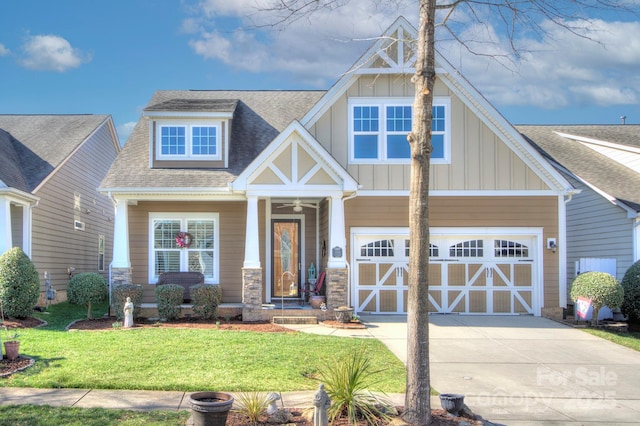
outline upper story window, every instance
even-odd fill
[[[163,160],[217,160],[221,159],[219,142],[220,136],[220,130],[218,125],[201,125],[168,124],[159,126],[157,141],[158,149],[158,159]]]
[[[410,159],[410,148],[407,138],[412,126],[412,98],[351,98],[349,104],[350,161],[356,163],[408,163]],[[448,163],[450,159],[450,99],[443,97],[434,97],[432,112],[432,142],[433,150],[431,156],[432,163]]]

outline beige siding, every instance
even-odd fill
[[[492,131],[441,82],[437,80],[434,92],[435,96],[446,96],[451,98],[451,164],[435,164],[431,167],[430,180],[430,189],[443,190],[537,190],[548,189],[545,183]],[[366,190],[409,190],[410,181],[410,165],[373,165],[348,164],[348,98],[353,97],[413,97],[413,87],[408,76],[388,75],[360,77],[347,91],[318,121],[310,130],[314,136]]]
[[[554,197],[430,197],[429,221],[431,227],[536,227],[543,228],[543,242],[547,237],[558,238],[558,199]],[[353,227],[408,227],[408,199],[403,197],[358,197],[345,203],[346,212],[345,217],[347,232]],[[544,278],[544,307],[559,307],[558,286],[558,256],[545,249],[543,255]],[[351,247],[347,247],[348,255]]]
[[[68,279],[67,268],[74,267],[76,272],[98,272],[98,235],[105,235],[105,270],[102,275],[108,277],[108,265],[112,259],[114,207],[108,198],[96,190],[116,156],[115,148],[107,125],[103,125],[90,140],[86,141],[81,147],[35,194],[41,199],[37,207],[33,209],[32,222],[32,256],[44,287],[43,275],[46,270],[50,273],[52,286],[59,291],[65,291]],[[85,223],[85,231],[74,230],[74,220],[79,220]],[[79,194],[80,203],[79,208],[74,208],[74,194]]]

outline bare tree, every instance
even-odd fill
[[[475,54],[484,54],[458,35],[459,25],[455,23],[456,12],[463,13],[480,24],[484,24],[482,10],[492,12],[503,26],[513,54],[517,56],[523,49],[515,44],[517,34],[528,31],[538,34],[545,33],[542,20],[552,23],[580,37],[589,38],[588,25],[590,12],[606,10],[635,13],[634,3],[615,0],[413,0],[419,7],[417,58],[413,80],[415,87],[415,95],[413,107],[413,126],[408,138],[411,149],[411,175],[409,205],[410,250],[408,284],[407,337],[407,378],[404,419],[414,425],[429,425],[431,416],[430,398],[429,345],[428,323],[429,257],[429,180],[433,90],[436,79],[435,62],[435,27],[441,27],[468,50]],[[340,8],[351,0],[268,0],[268,6],[260,10],[274,13],[275,19],[270,25],[284,25],[323,10]],[[403,3],[407,0],[367,0],[374,4],[388,3],[393,4]]]

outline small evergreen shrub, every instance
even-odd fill
[[[40,285],[38,273],[33,263],[20,247],[15,247],[6,251],[0,258],[0,302],[2,309],[4,315],[17,318],[25,318],[31,316],[38,299],[40,290]]]
[[[593,312],[592,321],[597,324],[599,310],[602,306],[606,306],[612,309],[619,308],[623,302],[624,290],[618,281],[610,274],[602,272],[587,272],[576,277],[572,283],[570,292],[570,296],[573,301],[577,301],[578,297],[583,297],[591,300],[593,308]]]
[[[631,321],[636,322],[640,322],[640,261],[637,261],[626,271],[621,283],[624,291],[624,299],[621,308],[623,314],[628,316]]]
[[[269,405],[268,395],[262,392],[241,392],[235,396],[236,405],[237,407],[232,410],[247,417],[248,424],[257,424],[259,421],[261,416],[267,409]]]
[[[181,306],[184,296],[184,289],[182,286],[175,284],[165,284],[156,286],[155,292],[157,301],[158,313],[161,318],[168,320],[174,320],[180,318],[181,314]]]
[[[140,314],[143,291],[142,285],[128,284],[122,284],[115,287],[112,291],[112,307],[118,320],[124,319],[124,307],[127,297],[130,297],[134,307],[133,315],[134,319],[139,317]]]
[[[196,315],[204,319],[211,319],[217,317],[217,308],[222,300],[222,290],[220,285],[215,285],[200,284],[189,287],[190,296],[193,306],[193,310]]]
[[[68,302],[72,304],[83,305],[87,306],[87,318],[92,320],[92,304],[97,304],[105,301],[108,297],[108,284],[106,278],[96,273],[89,272],[76,275],[67,283],[67,296]]]

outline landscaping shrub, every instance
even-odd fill
[[[220,285],[215,285],[200,284],[189,287],[189,291],[193,306],[193,310],[196,315],[204,319],[211,319],[217,317],[217,308],[222,299],[222,290]]]
[[[130,297],[134,306],[133,317],[138,318],[140,314],[143,291],[142,285],[128,284],[122,284],[116,286],[112,291],[112,299],[111,304],[117,319],[120,320],[124,319],[124,307],[127,297]]]
[[[0,256],[0,302],[2,309],[4,315],[17,318],[25,318],[31,316],[39,296],[40,286],[38,273],[33,263],[20,247],[15,247],[10,249]]]
[[[158,312],[160,317],[167,320],[174,320],[180,318],[181,314],[181,309],[180,305],[182,304],[184,296],[184,289],[182,286],[175,284],[165,284],[156,286],[155,292],[157,301]]]
[[[610,274],[602,272],[587,272],[576,277],[572,283],[570,292],[570,296],[573,301],[577,301],[578,297],[583,297],[591,300],[593,310],[592,321],[597,325],[598,317],[598,311],[602,306],[606,306],[612,309],[619,308],[623,301],[624,290],[618,281]]]
[[[336,419],[346,415],[350,425],[356,425],[360,418],[365,419],[368,424],[379,424],[380,419],[388,420],[389,413],[393,411],[392,403],[385,398],[377,396],[367,390],[380,381],[373,378],[379,373],[384,371],[384,367],[375,370],[372,359],[364,350],[353,350],[346,356],[334,358],[333,362],[327,362],[325,368],[319,372],[319,380],[325,384],[325,389],[332,402],[328,412],[330,424]]]
[[[96,273],[87,272],[76,275],[67,283],[67,296],[68,302],[72,304],[83,305],[87,306],[87,318],[92,320],[92,315],[91,308],[93,304],[104,302],[108,297],[108,284],[106,279],[102,276]]]
[[[250,424],[257,424],[260,419],[260,417],[267,409],[269,405],[268,394],[261,392],[241,392],[235,396],[236,406],[237,407],[232,410],[245,416]]]
[[[623,314],[627,315],[632,322],[640,322],[640,261],[637,261],[626,271],[621,283],[624,291],[624,299],[621,308]]]

